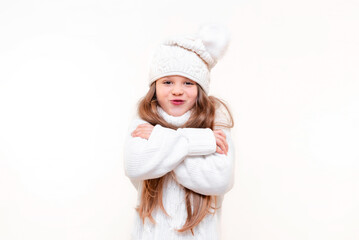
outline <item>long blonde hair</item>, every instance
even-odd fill
[[[198,88],[198,95],[191,115],[187,122],[181,127],[184,128],[209,128],[213,130],[215,125],[215,113],[217,108],[222,104],[227,111],[230,120],[228,124],[216,124],[216,126],[221,126],[231,128],[234,126],[233,118],[229,109],[223,101],[213,96],[207,96],[203,89],[197,84]],[[187,214],[187,218],[185,223],[181,229],[177,229],[178,232],[184,232],[190,229],[194,236],[193,228],[197,226],[208,213],[215,214],[216,208],[211,205],[213,202],[216,207],[217,200],[215,196],[211,196],[203,195],[186,188],[185,188],[185,195]],[[162,202],[164,178],[167,174],[166,175],[159,178],[144,180],[143,184],[140,204],[135,208],[143,222],[147,216],[151,222],[155,224],[155,221],[150,213],[158,206],[168,216]],[[156,86],[154,82],[145,96],[140,101],[138,105],[138,115],[144,120],[153,125],[159,124],[164,127],[175,129],[179,128],[167,122],[157,113]],[[214,211],[210,212],[212,208]]]

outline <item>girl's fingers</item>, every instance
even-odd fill
[[[224,153],[224,149],[225,150],[221,142],[219,141],[217,141],[217,148],[217,152],[222,153]],[[219,148],[220,150],[219,152],[218,150]]]
[[[220,145],[218,145],[222,150],[224,154],[227,154],[227,150],[223,144],[222,142]]]
[[[215,133],[216,137],[220,138],[224,140],[225,140],[225,136],[222,135],[218,133]]]
[[[226,137],[225,135],[223,139],[222,139],[226,153],[228,152],[228,143],[226,139]]]
[[[149,133],[138,133],[140,134],[135,134],[131,136],[134,137],[138,137],[143,138],[149,140],[147,139],[151,136],[150,135]]]
[[[139,130],[140,131],[135,131],[131,134],[134,136],[143,135],[141,136],[148,135],[153,131],[146,130],[144,131]]]
[[[154,126],[148,123],[144,123],[137,126],[137,127],[131,134],[132,137],[140,137],[146,139],[148,139],[150,136],[154,127]]]
[[[216,151],[217,153],[224,154],[223,150],[218,146],[217,145]]]
[[[226,155],[228,151],[228,144],[224,137],[218,134],[215,134],[216,138],[216,142],[219,147],[225,152]]]
[[[228,152],[228,144],[226,140],[224,140],[224,144],[226,151],[227,154]]]
[[[151,124],[142,124],[138,125],[134,131],[138,130],[153,129],[154,125],[153,127]]]
[[[222,132],[224,131],[220,129],[216,129],[213,131],[224,137],[225,139],[226,137],[226,136],[224,132]]]
[[[221,150],[222,148],[227,155],[228,149],[228,145],[226,141],[227,140],[223,140],[221,143],[220,148],[221,146]]]

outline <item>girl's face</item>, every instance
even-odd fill
[[[198,87],[196,82],[182,76],[176,75],[166,76],[161,78],[156,81],[156,95],[158,103],[162,107],[164,111],[170,115],[175,116],[180,116],[182,115],[193,107],[196,101],[198,93]]]

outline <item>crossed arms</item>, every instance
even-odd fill
[[[140,128],[146,126],[146,122],[140,119],[135,119],[129,129],[124,146],[124,157],[125,173],[136,186],[139,181],[149,179],[160,177],[171,171],[174,172],[177,182],[187,188],[204,195],[221,195],[227,192],[233,187],[234,171],[234,149],[229,129],[223,129],[222,138],[226,140],[219,143],[217,136],[220,132],[206,128],[179,128],[175,130],[156,125],[152,129],[149,125],[140,133],[135,131]]]

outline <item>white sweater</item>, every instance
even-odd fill
[[[163,176],[169,172],[173,171],[176,181],[170,174],[166,176],[163,191],[163,204],[170,217],[166,216],[161,209],[156,209],[151,213],[157,224],[152,224],[147,217],[144,225],[137,212],[131,239],[136,240],[185,240],[189,239],[204,240],[220,240],[220,226],[221,208],[218,209],[215,215],[208,214],[194,229],[194,237],[190,231],[182,233],[177,232],[173,229],[180,229],[185,223],[187,216],[185,198],[185,191],[183,186],[198,193],[206,195],[218,195],[217,206],[221,206],[224,194],[233,187],[234,173],[234,150],[229,128],[221,128],[225,133],[229,147],[227,155],[216,153],[216,141],[212,130],[208,128],[179,128],[175,130],[156,124],[148,140],[138,137],[132,137],[131,132],[140,124],[146,122],[136,117],[129,128],[124,147],[124,162],[125,172],[138,191],[138,205],[141,198],[142,180],[156,178]],[[178,126],[182,125],[190,118],[191,110],[178,117],[169,115],[160,107],[158,107],[159,114],[168,122]],[[217,109],[216,116],[216,122],[221,122],[221,112]]]

